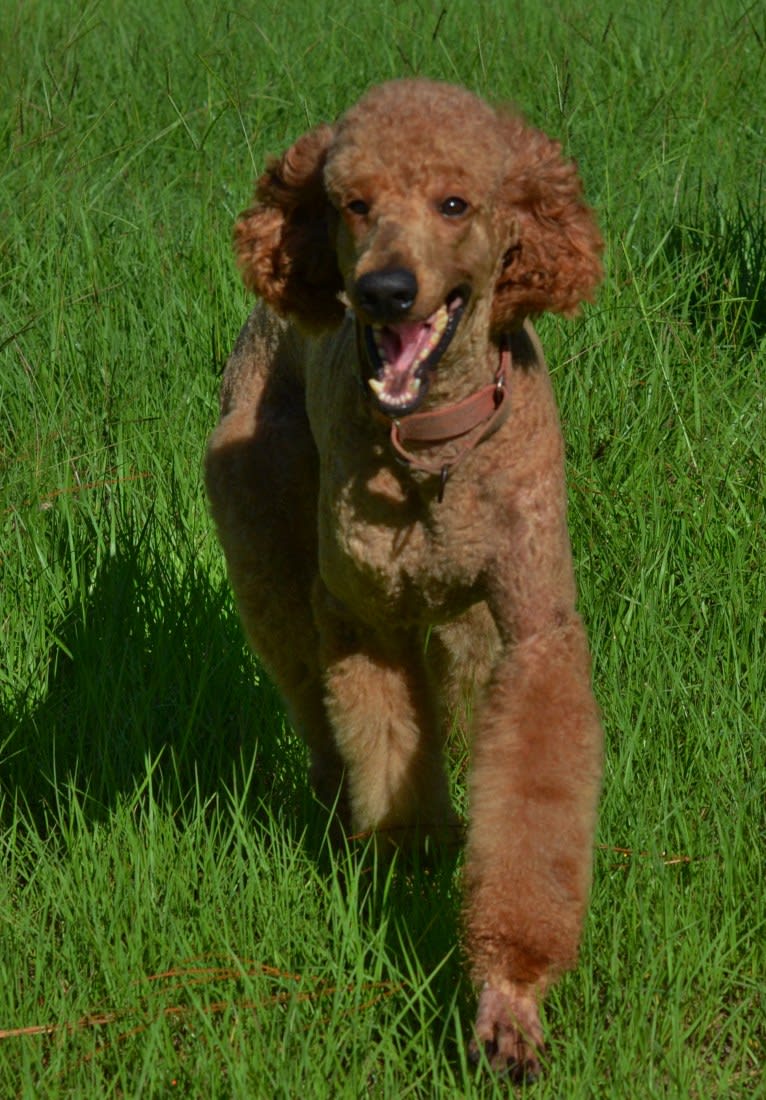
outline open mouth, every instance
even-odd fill
[[[413,412],[426,396],[431,374],[452,340],[468,299],[469,289],[462,287],[452,291],[442,306],[423,322],[406,321],[397,324],[364,326],[365,349],[372,372],[366,380],[380,410],[393,418]]]

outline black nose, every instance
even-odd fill
[[[393,268],[384,270],[368,272],[357,280],[354,290],[355,305],[373,321],[384,323],[397,321],[402,318],[413,305],[417,295],[418,287],[415,275],[406,268]]]

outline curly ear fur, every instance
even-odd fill
[[[281,314],[289,315],[309,329],[317,330],[336,326],[343,318],[344,308],[337,298],[342,282],[331,237],[332,210],[323,185],[323,167],[335,131],[329,125],[320,125],[303,135],[281,157],[272,159],[256,184],[255,204],[242,214],[234,229],[234,247],[245,284]]]
[[[601,259],[603,244],[593,213],[584,201],[576,166],[561,155],[561,145],[540,132],[527,126],[520,117],[500,117],[500,126],[506,133],[508,147],[513,150],[509,172],[503,186],[501,218],[512,227],[511,238],[495,288],[492,311],[492,330],[498,332],[512,328],[526,316],[551,311],[570,316],[576,313],[581,302],[591,300],[603,274]]]

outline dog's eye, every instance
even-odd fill
[[[346,209],[351,213],[358,216],[363,216],[369,213],[370,208],[368,203],[361,199],[354,199],[346,204]]]
[[[450,196],[440,203],[439,208],[440,213],[446,217],[453,218],[457,218],[463,215],[468,209],[469,205],[467,201],[458,196]]]

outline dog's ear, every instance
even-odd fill
[[[510,151],[509,170],[502,186],[500,214],[504,220],[507,245],[494,294],[491,325],[496,333],[515,327],[525,316],[550,311],[570,316],[576,313],[581,302],[591,300],[603,274],[601,259],[603,244],[593,213],[583,199],[581,183],[575,165],[562,156],[560,145],[541,132],[528,127],[519,116],[504,116],[498,120]]]
[[[327,152],[333,137],[333,127],[321,125],[303,135],[281,157],[272,159],[257,183],[254,205],[242,214],[234,229],[234,247],[245,284],[281,314],[290,316],[310,330],[319,330],[334,327],[343,319],[344,308],[337,296],[343,285],[336,259],[333,238],[333,211],[324,189],[323,170]]]

